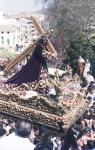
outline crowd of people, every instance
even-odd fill
[[[23,150],[27,148],[27,149],[40,150],[64,150],[68,147],[65,146],[64,148],[65,142],[65,135],[63,131],[56,131],[47,127],[35,124],[32,124],[30,121],[17,119],[18,118],[12,119],[14,118],[9,118],[3,115],[0,115],[0,149],[3,150],[12,150],[19,149],[23,148]],[[71,133],[68,138],[69,140],[70,138],[71,144],[70,150],[94,150],[95,148],[95,119],[93,111],[94,113],[95,111],[95,103],[93,103],[93,104],[85,113],[71,128],[73,135],[75,139],[76,144],[72,142]],[[69,142],[67,145],[68,146]]]
[[[0,149],[3,150],[11,150],[16,149],[20,150],[22,148],[23,150],[27,148],[29,150],[48,150],[61,149],[63,141],[63,139],[62,134],[60,134],[56,131],[54,131],[43,126],[35,125],[33,125],[30,121],[17,119],[18,120],[9,119],[2,115],[0,115]]]

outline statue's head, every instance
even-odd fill
[[[47,38],[43,37],[41,37],[38,41],[37,43],[42,45],[45,46],[47,45]]]

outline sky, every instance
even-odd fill
[[[0,11],[1,11],[5,13],[9,12],[11,13],[14,12],[12,13],[16,12],[29,11],[41,10],[40,9],[44,6],[41,4],[41,0],[0,0]]]

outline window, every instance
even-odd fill
[[[2,30],[1,34],[5,33],[3,32]]]
[[[10,41],[11,40],[7,39],[7,44],[10,45]]]
[[[25,39],[27,39],[27,36],[25,36]]]
[[[4,38],[5,37],[1,36],[1,42],[3,46],[4,44]]]
[[[32,22],[27,22],[27,24],[32,24]]]
[[[9,31],[6,33],[9,34]]]

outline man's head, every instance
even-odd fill
[[[87,75],[92,75],[92,73],[93,72],[89,71],[88,70]]]
[[[83,120],[81,120],[81,126],[84,127],[86,126],[86,122]]]
[[[32,126],[30,122],[28,121],[20,120],[22,121],[18,121],[16,125],[16,134],[19,136],[24,138],[29,137],[30,133],[31,135]]]
[[[0,127],[0,137],[1,137],[6,134],[6,130],[1,126]]]
[[[83,132],[84,132],[84,135],[89,136],[91,136],[91,128],[90,127],[86,127]]]

